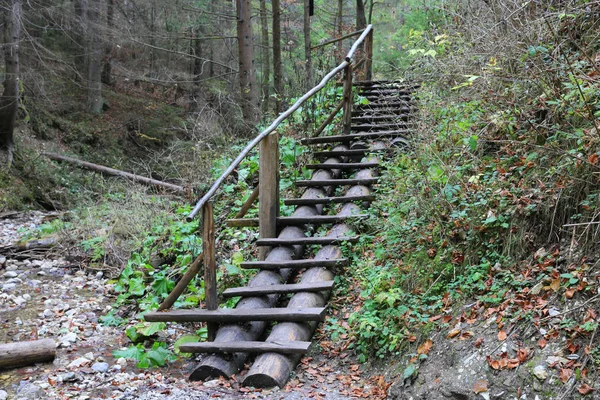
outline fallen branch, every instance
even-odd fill
[[[49,339],[1,344],[0,345],[0,370],[4,369],[15,368],[45,362],[50,362],[54,360],[56,353],[56,346],[53,340]]]
[[[56,154],[46,152],[42,152],[41,154],[55,161],[64,162],[80,166],[80,167],[105,174],[127,178],[137,182],[152,186],[156,186],[165,188],[175,192],[183,193],[187,192],[185,188],[181,186],[145,177],[103,166]]]

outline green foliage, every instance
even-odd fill
[[[132,359],[137,361],[136,367],[141,368],[162,367],[168,362],[175,361],[177,358],[171,351],[167,349],[166,344],[161,342],[154,342],[151,349],[147,350],[141,344],[133,345],[126,349],[113,351],[113,356],[116,358]]]

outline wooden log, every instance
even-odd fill
[[[180,351],[187,353],[235,353],[239,352],[250,353],[275,352],[282,354],[304,354],[308,352],[311,346],[311,342],[292,341],[278,342],[246,341],[239,342],[217,343],[209,343],[205,342],[184,344],[180,346]]]
[[[246,287],[230,288],[223,292],[223,297],[252,296],[274,294],[276,293],[281,294],[301,292],[319,292],[331,290],[334,285],[334,281],[325,281],[321,282],[315,283],[288,284],[274,285],[250,288]]]
[[[240,267],[246,269],[251,269],[255,268],[262,269],[277,269],[286,268],[299,269],[316,267],[317,266],[330,268],[344,266],[348,264],[348,259],[344,258],[339,259],[321,260],[307,259],[293,260],[280,262],[262,261],[246,262],[242,263]]]
[[[204,380],[221,376],[230,377],[238,372],[243,367],[248,355],[244,353],[235,353],[229,357],[225,357],[218,355],[210,355],[204,358],[190,375],[190,380]],[[238,341],[253,341],[258,339],[263,333],[266,328],[266,322],[260,321],[253,321],[244,325],[232,324],[220,325],[214,343]],[[262,270],[253,277],[248,284],[248,287],[255,287],[286,283],[294,270],[284,268],[276,271],[272,270]],[[275,306],[280,296],[276,294],[257,297],[244,297],[236,305],[236,309],[255,309]],[[303,249],[302,245],[293,247],[275,247],[268,253],[265,261],[274,262],[288,261],[299,257]],[[302,206],[297,208],[292,215],[300,217],[318,215],[322,212],[323,206]],[[286,227],[279,233],[278,238],[305,237],[304,232],[296,227]],[[303,197],[323,197],[329,193],[326,188],[312,188],[304,193]],[[333,178],[337,176],[335,171],[326,171],[320,170],[313,173],[312,179],[316,180]],[[338,163],[341,159],[335,159]]]
[[[368,178],[366,179],[335,179],[319,181],[308,181],[302,180],[295,182],[296,186],[303,187],[323,187],[338,186],[361,185],[370,185],[378,182],[378,178]]]
[[[214,222],[214,215],[212,202],[208,202],[203,206],[202,213],[203,237],[204,271],[205,300],[206,308],[210,311],[217,310],[218,306],[216,268],[216,250],[215,246],[216,242]],[[207,337],[208,341],[213,341],[216,335],[218,325],[213,323],[207,323]]]
[[[365,61],[365,80],[372,80],[372,73],[373,51],[373,37],[374,35],[372,30],[368,35],[364,43]]]
[[[54,360],[56,353],[56,345],[54,341],[50,339],[42,339],[40,340],[0,344],[0,370],[15,368],[31,365],[38,363],[51,362]]]
[[[145,314],[145,320],[149,322],[196,322],[233,323],[257,321],[323,321],[326,310],[324,307],[305,307],[292,310],[285,308],[232,309],[217,309],[213,310],[197,309],[175,310],[163,312],[151,312]]]
[[[352,107],[353,103],[352,84],[352,74],[353,70],[351,64],[348,64],[344,71],[343,102],[343,110],[342,129],[343,133],[347,135],[350,134],[351,128]]]
[[[259,185],[260,189],[259,198],[259,238],[275,238],[277,235],[277,218],[279,215],[279,137],[276,131],[264,138],[260,145],[259,168]],[[259,258],[263,261],[268,252],[269,248],[261,248],[259,251]]]
[[[181,186],[168,183],[119,170],[83,161],[77,159],[48,152],[42,152],[41,154],[53,160],[73,164],[83,168],[109,175],[121,177],[129,179],[133,181],[148,185],[161,187],[176,192],[183,193],[187,192],[185,188]]]
[[[351,142],[357,140],[384,138],[405,137],[410,134],[411,131],[406,129],[402,129],[400,130],[396,130],[375,132],[363,133],[358,133],[346,135],[338,135],[326,136],[314,138],[307,138],[300,140],[304,144],[318,144],[342,142]]]

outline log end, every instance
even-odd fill
[[[260,373],[254,373],[256,374],[247,375],[243,381],[243,385],[246,386],[258,388],[271,388],[277,386],[281,388],[286,385],[285,383],[281,383],[276,379],[268,374]]]
[[[189,379],[191,381],[204,381],[208,380],[215,379],[222,377],[229,379],[231,376],[226,369],[217,367],[212,365],[200,365],[190,374]]]

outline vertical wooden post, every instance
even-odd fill
[[[203,207],[202,212],[203,237],[204,271],[205,299],[207,310],[216,310],[218,306],[216,274],[215,247],[215,240],[214,217],[213,206],[211,202],[207,202]],[[212,323],[207,323],[208,333],[208,341],[214,341],[219,324]]]
[[[352,64],[345,67],[344,72],[343,101],[343,133],[346,135],[350,134],[351,130],[352,104],[353,100],[352,87]]]
[[[373,30],[371,30],[367,36],[365,42],[364,46],[365,60],[365,80],[369,81],[372,80],[372,71],[373,49]]]
[[[263,139],[260,144],[259,165],[259,238],[273,238],[277,236],[277,218],[279,215],[279,136],[276,131]],[[264,247],[259,248],[259,256],[260,260],[264,260],[270,248]]]

